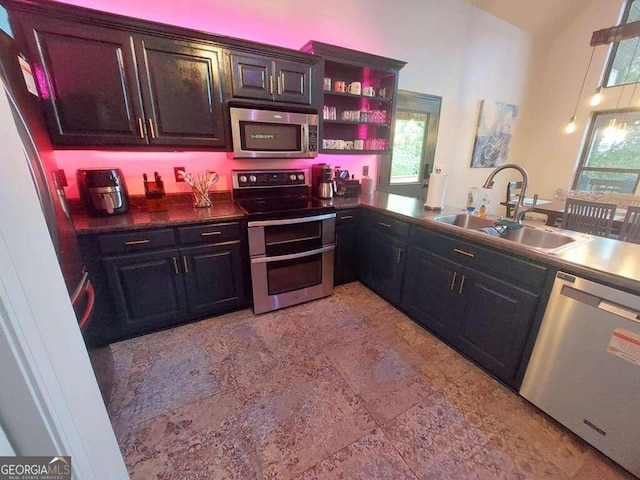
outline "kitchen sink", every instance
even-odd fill
[[[562,231],[548,227],[538,227],[523,225],[515,228],[499,224],[499,219],[493,218],[483,218],[462,213],[437,217],[433,220],[466,229],[481,232],[509,241],[519,243],[530,248],[548,253],[556,253],[590,241],[592,237],[580,233],[568,231]]]
[[[455,214],[437,217],[433,220],[443,223],[445,223],[467,229],[480,229],[488,227],[492,227],[496,225],[496,219],[486,218],[460,213],[459,214]]]

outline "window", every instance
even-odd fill
[[[609,87],[626,84],[640,82],[640,37],[635,37],[615,43],[611,54],[605,75],[605,86]],[[628,0],[621,24],[631,23],[640,20],[640,0]]]
[[[640,111],[602,112],[594,113],[590,127],[588,139],[574,181],[573,188],[580,190],[601,191],[633,194],[637,189],[640,176]],[[627,123],[626,129],[621,131],[617,126],[623,121]],[[616,126],[609,127],[610,121],[616,119]]]
[[[425,134],[427,129],[428,115],[420,112],[401,111],[397,111],[396,116],[390,180],[390,184],[415,183],[420,182],[420,169],[423,163]]]

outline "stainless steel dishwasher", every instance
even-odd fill
[[[551,296],[520,392],[525,398],[635,475],[640,477],[640,297],[561,272],[556,277]]]

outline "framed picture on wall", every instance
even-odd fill
[[[495,101],[489,101],[481,100],[480,109],[473,152],[471,163],[471,168],[493,168],[506,162],[508,155],[508,150],[511,139],[513,125],[518,114],[519,106]]]

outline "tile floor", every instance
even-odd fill
[[[634,478],[506,388],[360,284],[354,283],[336,288],[333,297],[258,316],[246,310],[111,345],[117,368],[108,410],[132,479],[153,479],[395,479],[629,479]]]

